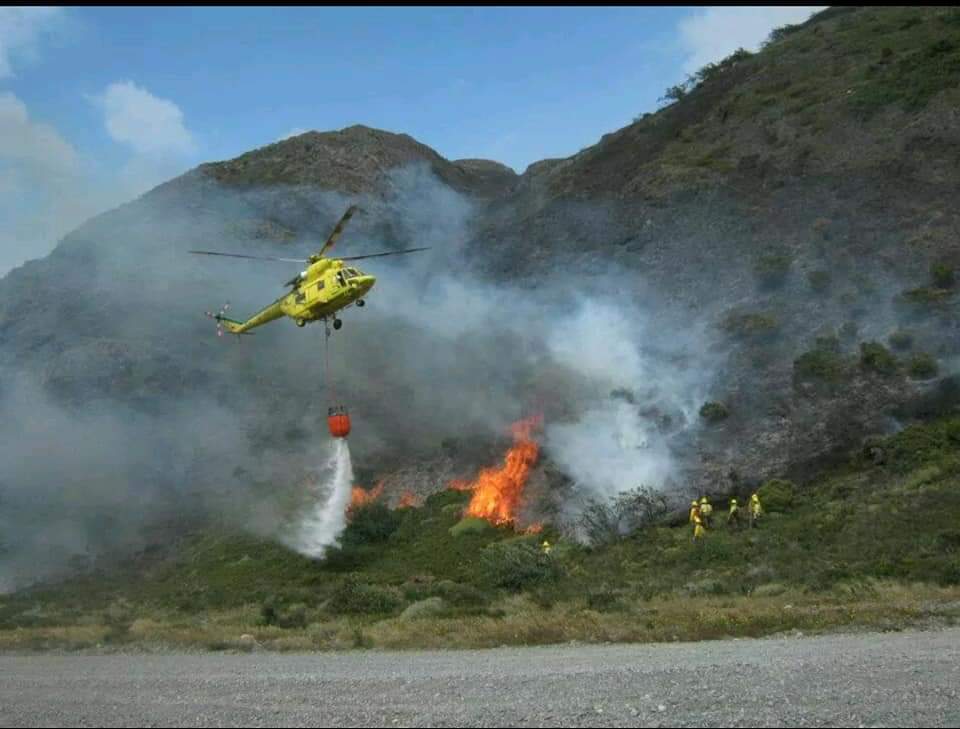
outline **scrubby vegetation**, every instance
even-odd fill
[[[945,9],[939,15],[926,17],[909,14],[904,14],[904,21],[896,28],[887,28],[884,24],[847,30],[848,36],[863,36],[888,34],[890,38],[889,52],[880,52],[879,62],[868,64],[862,69],[859,82],[851,91],[849,98],[851,109],[865,119],[871,117],[884,107],[895,105],[907,111],[915,111],[924,107],[935,94],[953,86],[960,68],[960,28],[954,20],[954,11]]]
[[[898,329],[888,337],[888,342],[893,349],[900,350],[908,350],[912,348],[913,344],[913,336],[908,330]]]
[[[788,255],[780,253],[769,253],[759,257],[754,266],[754,272],[760,285],[765,288],[771,289],[779,287],[785,282],[790,270],[792,261]]]
[[[451,491],[434,495],[421,507],[399,511],[400,525],[387,537],[354,521],[345,533],[344,548],[321,562],[301,557],[278,545],[245,536],[205,531],[160,562],[75,578],[62,584],[0,597],[0,647],[16,649],[118,647],[129,645],[199,646],[214,650],[251,650],[259,646],[280,650],[488,646],[580,640],[664,640],[759,635],[790,629],[815,631],[847,626],[897,627],[924,620],[960,621],[960,536],[955,517],[960,511],[960,418],[954,417],[908,428],[851,455],[850,463],[803,484],[771,480],[758,489],[766,512],[756,529],[725,527],[724,501],[715,501],[715,524],[702,544],[694,545],[685,518],[673,519],[642,490],[619,514],[635,513],[595,546],[580,546],[547,529],[542,535],[518,535],[508,528],[492,528],[476,534],[451,535],[469,495]],[[549,555],[538,546],[543,538],[555,545]],[[736,494],[745,505],[750,492]]]
[[[879,342],[872,341],[866,342],[860,344],[860,364],[862,369],[884,375],[892,375],[898,373],[899,367],[897,360],[890,351]]]
[[[793,366],[795,382],[813,381],[833,385],[846,381],[852,374],[849,360],[841,354],[839,340],[835,337],[821,337],[816,340],[815,346],[795,359]]]
[[[580,517],[579,524],[589,544],[595,547],[615,542],[629,534],[664,517],[670,508],[664,494],[648,487],[639,487],[607,500],[593,499],[587,505]]]
[[[912,378],[919,379],[929,379],[935,377],[938,373],[939,367],[936,359],[927,353],[916,353],[910,360],[908,367],[909,374]]]
[[[901,308],[912,314],[925,314],[943,307],[950,301],[953,292],[948,289],[929,287],[921,287],[907,290],[895,299],[895,303]]]
[[[774,315],[766,312],[756,312],[736,310],[731,310],[725,317],[721,323],[721,328],[731,337],[759,342],[770,340],[776,336],[780,329],[780,323]]]
[[[955,280],[955,275],[953,267],[943,262],[939,262],[931,265],[931,279],[935,287],[942,289],[947,289],[953,287]]]
[[[722,403],[714,401],[710,401],[705,403],[699,410],[699,415],[708,422],[713,423],[719,422],[729,417],[729,409]]]
[[[558,579],[561,574],[559,563],[544,553],[535,543],[522,539],[494,543],[483,549],[479,556],[480,568],[486,581],[490,586],[518,591],[524,588]]]
[[[739,48],[731,54],[718,62],[709,63],[694,73],[688,76],[684,82],[670,87],[666,90],[660,101],[675,102],[681,100],[702,85],[718,78],[741,62],[750,58],[754,55],[743,48]]]
[[[791,481],[780,479],[775,479],[765,482],[758,490],[758,495],[765,511],[775,513],[782,513],[789,510],[793,503],[794,498],[795,486]]]

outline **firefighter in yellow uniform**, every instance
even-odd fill
[[[699,510],[704,522],[704,526],[708,528],[711,526],[712,506],[709,502],[708,498],[705,495],[700,502]]]
[[[736,498],[731,498],[729,504],[729,509],[727,522],[727,526],[732,528],[733,527],[739,528],[741,525],[741,516],[739,506]]]
[[[753,493],[750,500],[749,510],[751,527],[755,525],[757,519],[761,516],[763,512],[759,497],[757,493]]]
[[[692,500],[689,515],[689,523],[693,524],[695,520],[695,515],[699,510],[699,502],[696,500]]]
[[[706,531],[699,507],[693,512],[693,521],[694,527],[693,540],[695,544],[703,539]]]
[[[545,540],[541,546],[542,553],[545,555],[549,555],[552,550],[552,546],[549,542]]]

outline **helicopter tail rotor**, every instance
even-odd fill
[[[226,312],[230,310],[230,305],[227,301],[216,314],[207,310],[204,315],[216,321],[216,329],[218,337],[223,337],[224,331],[226,331],[237,334],[247,334],[250,332],[241,332],[236,329],[241,326],[242,322],[231,319],[226,316]]]

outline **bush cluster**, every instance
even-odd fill
[[[895,374],[898,370],[898,362],[892,353],[881,343],[874,341],[860,343],[860,365],[864,370],[874,372],[885,375],[890,375]]]
[[[917,353],[911,359],[908,366],[908,371],[911,377],[917,379],[929,379],[934,377],[938,374],[939,368],[937,361],[934,357],[926,353]]]
[[[705,403],[700,409],[699,413],[702,418],[711,423],[719,422],[725,419],[729,416],[729,410],[724,404],[715,401],[711,401]]]
[[[515,542],[497,542],[489,545],[481,551],[480,560],[481,569],[486,579],[492,586],[515,590],[539,583],[554,580],[561,576],[562,572],[559,566],[551,556],[543,553],[538,546],[529,542],[519,541]]]

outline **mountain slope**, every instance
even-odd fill
[[[779,38],[756,55],[740,54],[705,70],[682,98],[567,159],[534,163],[521,177],[494,161],[446,159],[410,137],[362,127],[300,135],[227,161],[204,165],[71,232],[48,258],[25,265],[0,280],[0,395],[6,423],[26,422],[33,412],[55,412],[63,429],[44,436],[65,444],[45,472],[31,467],[3,477],[0,493],[10,504],[0,530],[29,542],[35,521],[54,531],[68,555],[99,541],[104,529],[84,517],[75,532],[57,527],[85,497],[84,472],[105,483],[138,484],[139,508],[121,533],[135,533],[153,514],[214,513],[269,534],[316,449],[329,397],[348,401],[359,425],[352,441],[362,481],[408,472],[425,492],[444,487],[443,478],[488,462],[499,432],[534,400],[558,423],[583,425],[596,440],[576,461],[596,462],[596,445],[615,440],[605,416],[623,406],[669,448],[674,489],[745,489],[775,475],[808,476],[825,458],[842,457],[865,437],[956,406],[960,389],[954,377],[960,349],[953,271],[960,262],[960,123],[960,15],[952,8],[835,8],[777,34]],[[363,313],[351,312],[344,335],[333,340],[334,385],[324,385],[322,335],[279,323],[238,346],[216,340],[202,312],[230,299],[236,311],[252,311],[282,292],[288,268],[195,260],[190,248],[303,254],[314,250],[350,201],[366,208],[337,247],[355,253],[427,244],[429,256],[372,267],[383,283]],[[93,462],[73,440],[79,430],[132,456],[124,469],[114,469],[111,450]],[[570,313],[582,299],[607,304],[586,324]],[[35,493],[67,508],[37,522]],[[697,415],[705,401],[719,401],[728,417],[714,421]],[[12,424],[4,434],[12,458],[27,448]],[[550,464],[568,455],[546,450]]]

